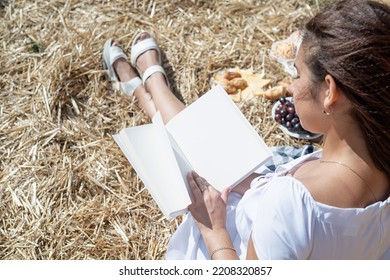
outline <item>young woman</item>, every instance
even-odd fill
[[[174,235],[168,247],[167,258],[190,259],[390,259],[390,43],[390,7],[378,2],[362,0],[345,0],[334,4],[318,14],[304,26],[302,42],[295,63],[298,74],[288,90],[292,93],[297,113],[305,130],[324,135],[323,149],[299,158],[277,168],[276,172],[263,176],[253,174],[232,190],[219,193],[195,172],[188,175],[192,193],[192,203],[189,207],[190,213]],[[164,70],[161,66],[158,46],[148,33],[143,32],[134,40],[131,57],[133,67],[128,64],[117,42],[108,41],[105,47],[105,64],[111,79],[120,81],[123,91],[135,94],[142,108],[151,116],[159,109],[166,123],[185,106],[170,91]]]

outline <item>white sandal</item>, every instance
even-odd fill
[[[103,52],[103,67],[107,75],[109,80],[113,85],[114,89],[119,90],[123,93],[121,94],[132,96],[137,88],[138,86],[142,85],[142,81],[139,77],[135,77],[126,82],[120,82],[118,77],[113,67],[113,63],[120,58],[124,58],[127,59],[127,57],[121,48],[117,46],[113,46],[112,43],[113,39],[110,39],[105,42]]]
[[[161,72],[164,76],[169,88],[169,82],[168,78],[164,69],[161,65],[162,64],[161,53],[160,49],[157,43],[149,33],[144,31],[141,31],[135,35],[132,42],[131,51],[131,63],[133,67],[137,70],[139,74],[142,78],[143,85],[145,85],[147,79],[153,74],[157,72]],[[153,50],[153,49],[157,51],[159,56],[159,65],[155,65],[148,67],[142,75],[141,70],[137,67],[136,62],[139,56],[149,50]],[[150,37],[143,40],[138,41],[140,37],[143,33],[147,33]]]

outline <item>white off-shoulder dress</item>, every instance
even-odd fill
[[[240,259],[245,259],[249,237],[252,237],[257,256],[262,259],[390,259],[390,197],[386,200],[375,203],[364,208],[339,208],[316,202],[303,184],[287,174],[292,173],[303,163],[321,157],[321,150],[294,160],[277,168],[274,173],[270,173],[253,180],[249,190],[242,197],[235,193],[230,193],[227,208],[227,228]],[[209,254],[201,235],[191,215],[188,214],[173,236],[167,248],[166,259],[210,259]]]

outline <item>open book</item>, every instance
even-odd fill
[[[154,199],[166,218],[171,219],[186,212],[188,207],[191,203],[186,175],[193,169],[219,191],[228,187],[232,188],[248,176],[273,154],[221,86],[216,86],[184,109],[165,125],[159,112],[155,114],[151,124],[122,129],[119,134],[113,135],[115,140]]]

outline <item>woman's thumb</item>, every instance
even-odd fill
[[[230,188],[227,188],[223,190],[221,194],[221,197],[225,204],[227,204],[228,198],[228,196],[230,192]]]

